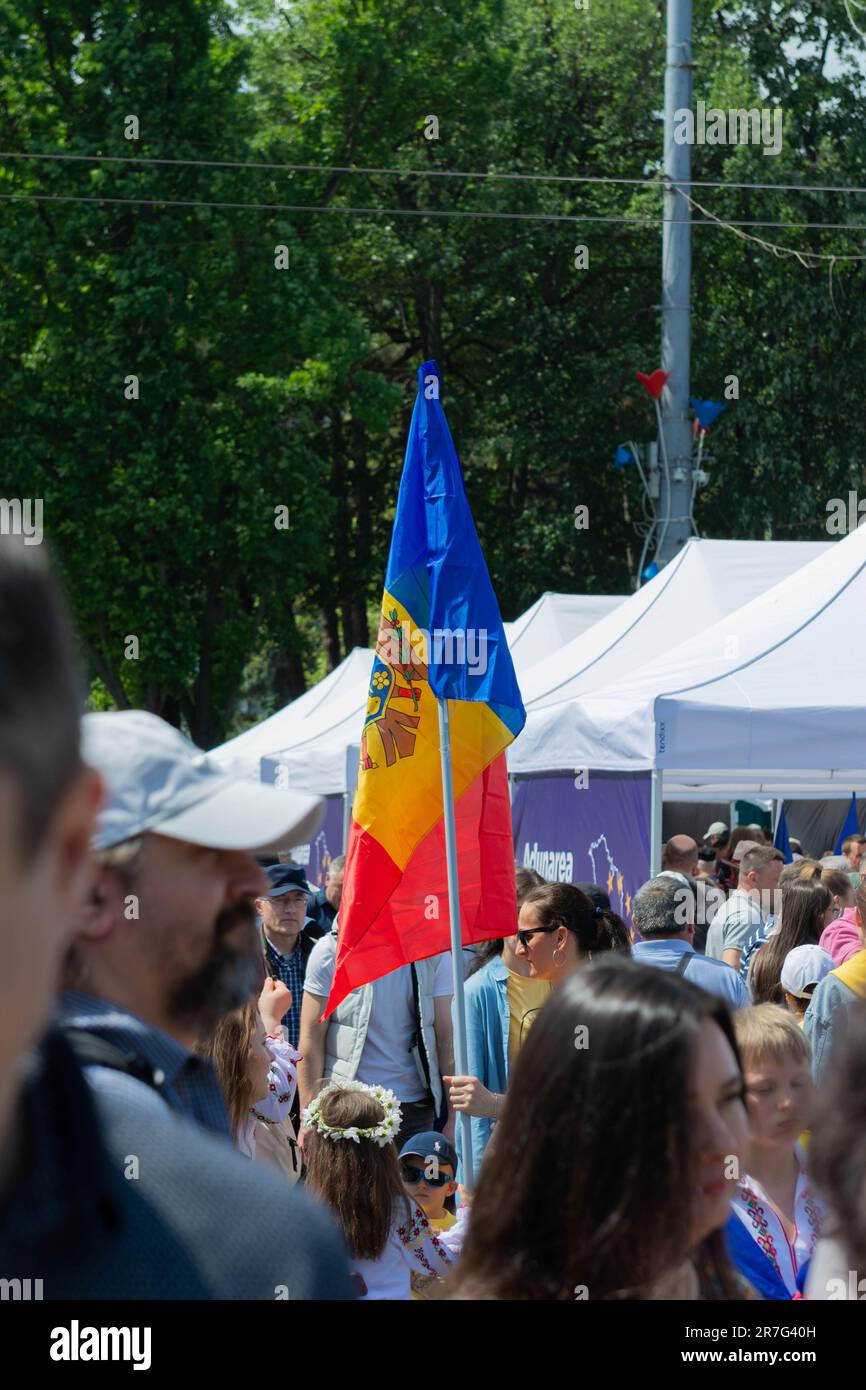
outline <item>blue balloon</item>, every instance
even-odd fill
[[[653,560],[645,568],[642,573],[642,578],[645,583],[657,576],[659,572],[659,567]]]
[[[619,470],[631,463],[635,461],[631,450],[620,444],[616,451],[614,462],[614,468]]]
[[[694,409],[701,427],[705,430],[709,429],[726,407],[724,403],[715,402],[710,400],[704,401],[696,397],[690,397],[690,402]]]

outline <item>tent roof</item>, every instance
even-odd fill
[[[362,692],[365,698],[370,676],[372,651],[359,647],[353,649],[336,668],[300,696],[263,721],[211,751],[208,755],[222,766],[239,774],[260,778],[260,758],[284,747],[318,724],[326,710],[344,705],[348,696],[357,704]]]
[[[575,595],[546,592],[518,618],[504,624],[506,636],[518,676],[536,662],[559,650],[566,644],[606,617],[617,607],[626,601],[627,595]]]
[[[691,539],[679,554],[655,577],[591,629],[534,665],[520,682],[527,711],[558,704],[590,690],[607,687],[629,677],[668,646],[699,633],[826,550],[828,542],[780,542]]]
[[[542,757],[549,766],[587,766],[610,770],[665,769],[665,796],[716,799],[730,791],[794,797],[847,796],[866,779],[866,685],[857,635],[866,602],[866,527],[843,540],[820,547],[821,554],[757,597],[623,679],[533,717],[522,765],[512,758],[512,770],[527,770]]]
[[[347,757],[356,758],[365,716],[373,650],[356,647],[333,671],[299,697],[265,720],[210,752],[210,757],[235,773],[259,779],[262,757],[278,760],[285,768],[289,784],[326,794],[345,791],[347,784]],[[624,596],[593,596],[546,593],[513,622],[504,624],[519,680],[540,653],[556,649],[625,601]]]

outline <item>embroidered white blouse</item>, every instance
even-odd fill
[[[446,1232],[437,1232],[432,1229],[420,1209],[412,1204],[411,1211],[408,1203],[400,1203],[385,1249],[376,1260],[355,1259],[353,1269],[363,1283],[363,1291],[360,1296],[369,1300],[407,1300],[411,1297],[412,1277],[444,1277],[461,1251],[467,1230],[470,1208],[465,1206],[458,1209],[456,1224]]]
[[[795,1148],[799,1171],[795,1194],[793,1239],[789,1240],[777,1208],[756,1179],[747,1174],[740,1178],[732,1204],[734,1212],[772,1264],[791,1295],[797,1294],[797,1277],[800,1267],[811,1257],[824,1221],[824,1208],[811,1186],[806,1169],[806,1153],[798,1143]]]

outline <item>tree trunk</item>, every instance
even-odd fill
[[[330,602],[322,605],[321,611],[323,626],[323,636],[327,670],[333,670],[342,659],[342,653],[337,612],[335,606]]]

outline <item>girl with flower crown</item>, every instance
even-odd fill
[[[327,1203],[342,1230],[351,1253],[351,1264],[361,1298],[409,1300],[413,1289],[421,1293],[446,1275],[452,1266],[463,1233],[455,1227],[449,1232],[436,1233],[419,1207],[407,1200],[394,1142],[401,1125],[401,1109],[392,1091],[346,1080],[327,1084],[303,1114],[303,1125],[310,1130],[305,1142],[307,1190]]]

